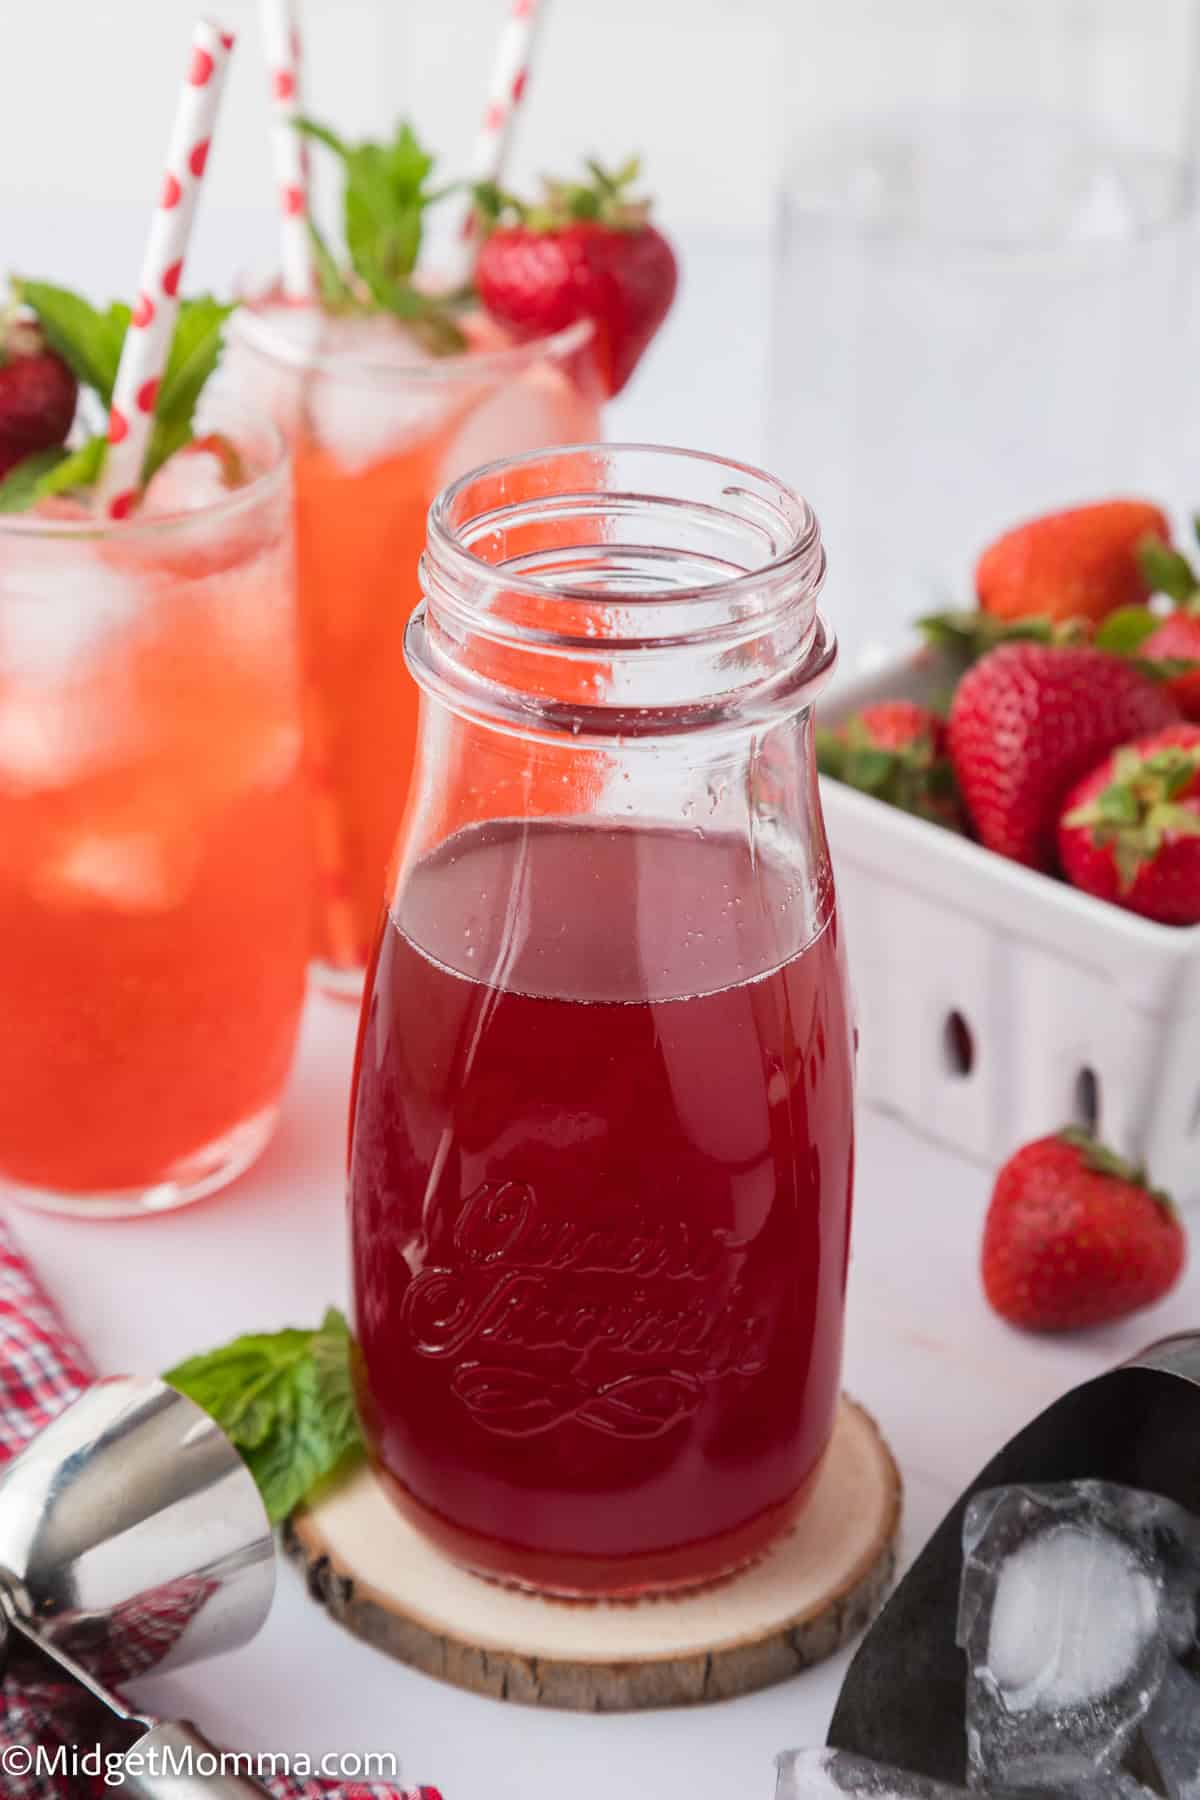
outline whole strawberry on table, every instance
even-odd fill
[[[1159,1301],[1177,1284],[1186,1260],[1185,1233],[1170,1198],[1152,1187],[1145,1172],[1120,1159],[1083,1129],[1070,1128],[1025,1145],[999,1170],[984,1228],[981,1256],[982,1283],[989,1303],[1008,1323],[1039,1332],[1060,1332],[1108,1323]]]
[[[873,748],[873,719],[911,701],[885,700],[821,736],[823,771],[930,821],[970,831],[985,848],[1164,925],[1200,924],[1200,758],[1195,731],[1181,722],[1200,713],[1200,586],[1187,560],[1172,547],[1166,514],[1150,502],[1119,498],[1045,515],[1006,532],[985,550],[976,565],[976,611],[926,618],[921,626],[955,678],[944,717],[925,707],[913,750],[899,767],[863,753]],[[932,805],[925,786],[935,771],[938,798]]]

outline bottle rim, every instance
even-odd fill
[[[569,731],[576,742],[649,737],[767,721],[807,705],[835,666],[836,642],[816,610],[826,568],[819,526],[811,506],[782,482],[751,465],[692,449],[631,443],[590,443],[537,451],[470,471],[446,488],[432,504],[420,576],[423,598],[409,622],[406,647],[410,670],[424,690],[461,715],[525,731]]]

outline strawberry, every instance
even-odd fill
[[[949,719],[949,748],[959,787],[980,839],[988,848],[1033,868],[1049,870],[1054,866],[1058,820],[1064,795],[1113,748],[1178,720],[1175,702],[1133,664],[1089,646],[1014,643],[998,647],[971,668],[956,688]]]
[[[1037,1331],[1065,1331],[1105,1323],[1157,1302],[1177,1283],[1185,1261],[1185,1234],[1169,1198],[1149,1187],[1145,1174],[1114,1156],[1083,1130],[1070,1129],[1025,1145],[999,1170],[984,1228],[981,1263],[984,1289],[991,1306],[1010,1323]]]
[[[1159,664],[1168,665],[1164,675],[1164,688],[1175,700],[1185,718],[1200,722],[1200,611],[1191,607],[1168,614],[1142,642],[1139,648],[1139,656]]]
[[[597,363],[608,395],[620,393],[671,307],[678,281],[677,259],[668,241],[648,222],[649,204],[626,193],[639,172],[636,158],[613,175],[592,161],[590,184],[547,183],[545,203],[530,208],[486,185],[476,192],[479,215],[491,227],[478,256],[475,279],[480,301],[492,317],[525,337],[553,333],[585,317],[593,322]]]
[[[1169,543],[1170,531],[1165,515],[1154,505],[1138,500],[1110,500],[1046,515],[1010,530],[985,549],[976,567],[977,598],[984,611],[1006,620],[1035,616],[1049,620],[1084,619],[1096,622],[1117,608],[1141,604],[1149,591],[1138,563],[1137,548],[1148,537]]]
[[[1158,672],[1186,718],[1200,721],[1200,582],[1192,565],[1179,551],[1150,538],[1139,547],[1139,564],[1148,590],[1168,597],[1177,609],[1165,615],[1142,607],[1116,615],[1107,625],[1113,648],[1157,665]],[[1200,538],[1200,517],[1193,522]]]
[[[820,771],[901,809],[954,829],[961,829],[962,815],[953,772],[946,749],[946,726],[941,717],[930,709],[905,700],[888,700],[871,705],[849,719],[835,731],[819,730],[816,738]]]
[[[1063,871],[1075,887],[1167,925],[1188,926],[1200,923],[1200,725],[1179,723],[1118,749],[1072,790],[1067,798],[1059,828],[1059,853]]]
[[[67,364],[47,346],[36,324],[20,320],[10,324],[0,343],[0,474],[29,454],[63,444],[74,418],[78,391],[76,379]]]

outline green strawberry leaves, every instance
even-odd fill
[[[999,645],[1012,642],[1064,643],[1078,641],[1080,629],[1072,622],[1056,622],[1046,617],[1036,616],[1007,621],[983,611],[964,610],[936,613],[918,619],[917,627],[927,643],[947,656],[958,672],[963,672]]]
[[[1123,893],[1130,892],[1144,866],[1154,861],[1169,838],[1200,837],[1200,816],[1191,807],[1179,803],[1193,791],[1200,776],[1200,751],[1184,745],[1167,745],[1147,754],[1129,746],[1115,752],[1111,781],[1089,801],[1066,814],[1063,823],[1070,828],[1086,829],[1095,847],[1111,849]]]
[[[953,830],[961,830],[961,803],[950,759],[938,754],[931,737],[918,738],[904,749],[880,748],[872,739],[869,729],[857,715],[836,732],[822,726],[816,729],[816,754],[819,771],[894,807]]]
[[[223,345],[223,328],[234,307],[207,295],[182,301],[156,402],[153,429],[141,477],[146,482],[171,455],[191,440],[194,415],[204,386],[218,365]],[[45,282],[17,279],[13,284],[15,298],[33,312],[50,347],[66,361],[81,382],[94,390],[105,409],[109,407],[131,314],[129,306],[116,301],[103,310],[66,289]],[[41,451],[17,464],[0,485],[0,512],[25,511],[47,496],[92,488],[102,471],[106,447],[104,435],[96,435],[74,450]]]
[[[401,122],[390,142],[365,141],[351,145],[325,125],[308,118],[297,120],[296,129],[337,156],[343,169],[343,232],[349,271],[343,271],[317,227],[309,225],[319,288],[324,305],[333,312],[384,310],[404,322],[431,351],[441,354],[464,350],[465,340],[445,302],[420,291],[412,282],[419,258],[427,209],[452,192],[452,187],[430,188],[435,161],[407,122]]]
[[[1135,656],[1143,643],[1162,624],[1162,619],[1147,607],[1126,607],[1109,614],[1098,627],[1094,639],[1095,647],[1115,655]]]
[[[641,159],[635,155],[611,171],[594,158],[584,159],[590,180],[573,182],[544,178],[542,200],[529,204],[492,182],[478,183],[473,190],[474,213],[486,232],[504,223],[516,223],[533,232],[562,231],[573,224],[595,222],[611,230],[638,230],[646,224],[652,208],[649,201],[628,192],[641,175]]]
[[[1144,582],[1151,593],[1162,593],[1180,604],[1188,602],[1197,592],[1197,578],[1192,566],[1182,554],[1156,537],[1151,536],[1144,539],[1137,547],[1137,562]],[[1194,521],[1199,537],[1200,521]]]
[[[1068,1126],[1057,1133],[1059,1141],[1078,1151],[1082,1165],[1090,1172],[1099,1174],[1145,1190],[1167,1218],[1174,1221],[1178,1218],[1177,1210],[1171,1198],[1164,1190],[1152,1187],[1149,1175],[1145,1167],[1131,1163],[1104,1145],[1086,1128],[1075,1126]]]
[[[163,1379],[208,1412],[237,1446],[258,1486],[272,1523],[280,1523],[328,1476],[362,1448],[353,1397],[350,1360],[353,1343],[345,1317],[335,1309],[330,1309],[315,1332],[288,1328],[272,1334],[244,1336],[219,1349],[193,1357],[170,1370]]]

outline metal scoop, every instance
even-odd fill
[[[188,1757],[214,1749],[190,1724],[157,1723],[130,1709],[110,1691],[110,1686],[236,1648],[253,1637],[266,1619],[274,1592],[275,1554],[271,1528],[253,1478],[227,1437],[204,1411],[161,1381],[120,1377],[96,1383],[0,1470],[0,1639],[8,1679],[66,1684],[100,1743],[140,1752],[122,1786],[136,1800],[245,1800],[266,1790],[244,1777],[180,1776]]]

